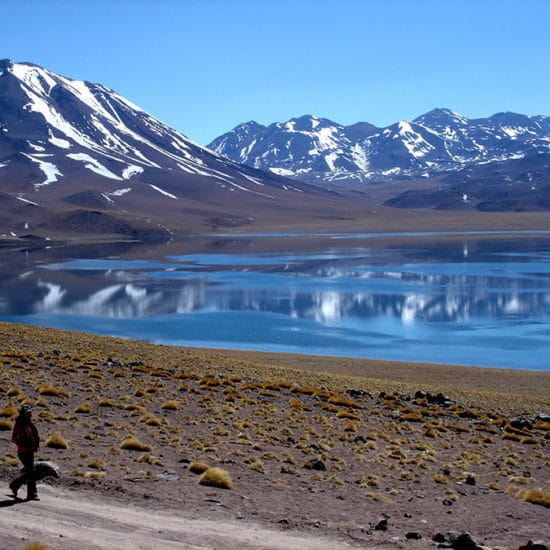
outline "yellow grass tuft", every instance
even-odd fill
[[[534,504],[541,505],[546,507],[550,507],[550,493],[545,492],[542,488],[532,488],[523,495],[523,499],[528,502]]]
[[[115,405],[114,401],[112,399],[108,398],[104,398],[100,400],[101,401],[97,404],[101,407],[114,407]]]
[[[49,384],[41,384],[36,387],[36,391],[41,395],[59,397],[70,397],[71,393],[62,388],[55,387]]]
[[[48,550],[51,548],[40,542],[33,542],[28,545],[23,549],[26,550]]]
[[[12,403],[8,403],[4,408],[0,409],[0,417],[9,417],[14,418],[18,415],[19,411],[18,407],[16,406]]]
[[[229,473],[221,468],[216,467],[214,468],[210,468],[201,475],[199,479],[199,484],[207,486],[215,487],[223,489],[233,489],[233,484],[231,479]]]
[[[338,410],[338,411],[335,417],[340,418],[352,420],[360,420],[360,417],[356,414],[350,411],[346,410]]]
[[[198,461],[194,461],[190,463],[188,468],[192,473],[197,474],[201,474],[208,470],[210,467],[209,465],[203,462]]]
[[[57,449],[67,449],[69,445],[66,439],[59,433],[55,433],[48,437],[45,443],[46,447]]]
[[[76,407],[75,412],[75,413],[84,414],[88,414],[92,412],[92,407],[89,402],[84,402]]]
[[[105,466],[105,462],[101,459],[97,459],[88,464],[89,469],[90,468],[92,468],[96,470],[104,470],[106,465]]]
[[[142,443],[136,436],[129,435],[121,442],[120,447],[121,449],[126,450],[146,452],[152,451],[152,446],[147,444]]]
[[[179,402],[175,400],[169,400],[164,403],[161,407],[162,409],[169,410],[179,410],[180,406]]]
[[[0,431],[11,431],[13,427],[13,423],[10,420],[2,419],[0,421]]]
[[[334,395],[329,398],[328,403],[339,406],[345,406],[351,408],[361,409],[363,407],[352,399],[342,396]]]

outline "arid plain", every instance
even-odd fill
[[[311,547],[372,547],[421,548],[450,543],[448,532],[469,533],[477,545],[512,549],[548,537],[550,491],[548,441],[550,437],[550,374],[545,372],[471,368],[306,356],[170,347],[77,333],[2,323],[0,329],[2,476],[6,484],[20,466],[8,437],[20,403],[32,402],[42,442],[38,458],[55,461],[62,470],[62,478],[41,482],[45,503],[15,503],[6,495],[0,528],[0,540],[3,547],[22,548],[36,540],[51,548],[71,548],[76,543],[66,526],[81,500],[181,518],[188,535],[168,530],[163,534],[175,547],[198,548],[190,532],[195,521],[208,521],[216,529],[262,525],[271,534],[247,546],[236,534],[224,547],[285,548],[310,539]],[[60,489],[66,493],[66,519],[53,524],[39,512]],[[14,531],[9,513],[28,518],[25,528]],[[101,539],[90,538],[86,548],[102,548]],[[119,539],[109,547],[126,547],[122,533]],[[289,535],[306,536],[290,542]],[[85,530],[86,516],[79,519]]]

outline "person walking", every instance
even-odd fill
[[[40,500],[37,493],[36,482],[34,468],[34,453],[39,449],[39,437],[37,429],[32,421],[32,407],[29,405],[23,405],[15,422],[12,434],[12,441],[16,444],[18,456],[23,465],[23,473],[8,485],[16,498],[18,491],[23,484],[27,485],[27,500]]]

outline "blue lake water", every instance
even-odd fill
[[[278,235],[276,251],[263,252],[262,237],[220,240],[206,253],[194,252],[129,260],[125,254],[111,254],[107,257],[60,249],[50,252],[0,252],[0,320],[106,334],[169,344],[388,359],[524,369],[550,370],[550,234],[523,236],[456,234],[446,240],[437,235],[417,234],[396,242],[351,235],[317,236],[299,250],[293,237]]]

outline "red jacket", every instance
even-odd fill
[[[33,453],[37,451],[39,447],[39,439],[38,432],[31,420],[23,422],[18,418],[15,423],[12,434],[12,441],[16,444],[18,453]]]

